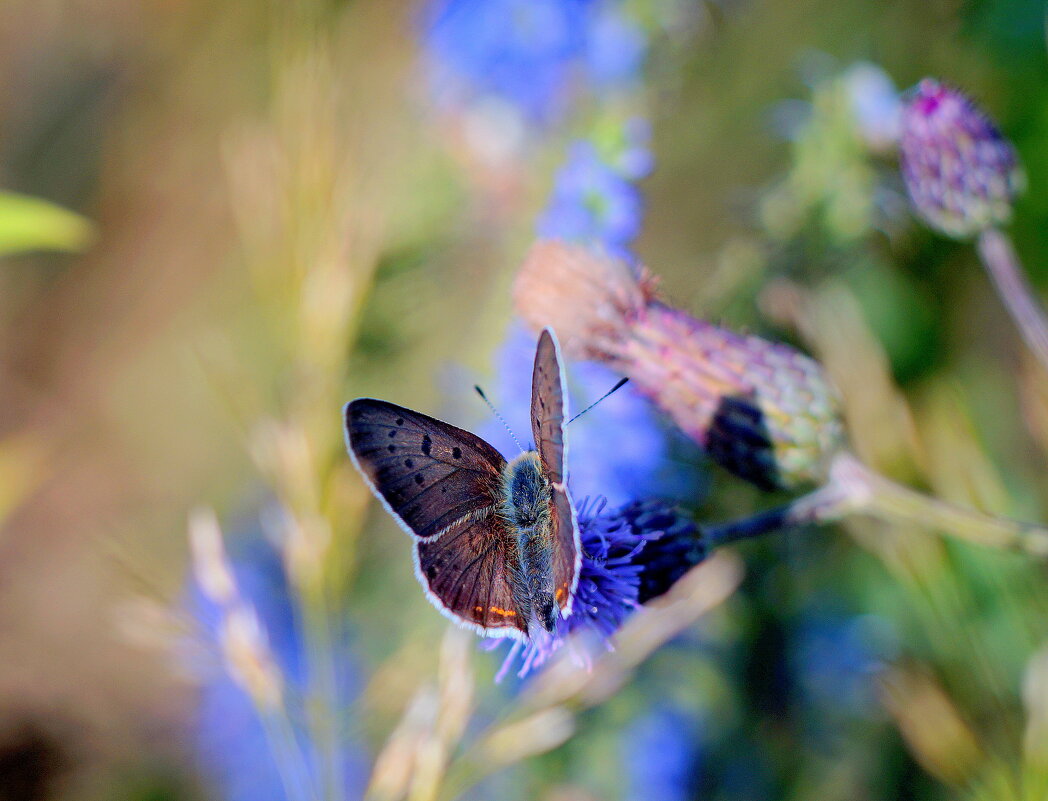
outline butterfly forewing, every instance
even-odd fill
[[[547,328],[542,331],[537,348],[533,373],[532,402],[532,426],[537,450],[552,487],[553,556],[552,561],[556,601],[565,616],[569,613],[581,566],[581,548],[575,512],[566,487],[566,447],[564,429],[567,412],[564,377],[559,347],[551,330]]]
[[[550,480],[556,484],[563,484],[565,472],[564,457],[564,427],[565,413],[564,382],[559,355],[559,348],[549,328],[542,330],[538,343],[533,370],[532,397],[531,409],[533,435],[536,447]]]
[[[445,614],[486,636],[508,636],[520,638],[527,634],[527,620],[515,600],[511,580],[517,558],[512,536],[501,519],[494,513],[452,531],[435,541],[418,541],[415,545],[416,572],[431,601]]]
[[[356,464],[375,493],[398,522],[418,540],[432,540],[495,509],[500,499],[500,479],[505,460],[495,449],[473,434],[430,417],[384,401],[364,398],[352,401],[345,410],[347,444]]]

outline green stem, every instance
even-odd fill
[[[853,506],[850,497],[832,482],[789,503],[761,513],[741,519],[703,527],[703,537],[710,547],[760,536],[765,534],[813,524],[831,522],[843,516]]]
[[[847,486],[863,512],[886,521],[914,524],[983,545],[1022,552],[1037,556],[1048,556],[1048,527],[994,516],[946,502],[908,488],[872,470],[849,453],[837,458],[834,468],[834,480]]]
[[[940,500],[904,486],[872,470],[852,454],[845,452],[835,457],[826,485],[783,506],[742,519],[705,527],[703,533],[711,546],[742,540],[812,524],[831,522],[850,514],[861,513],[889,522],[915,525],[983,545],[1022,552],[1041,557],[1048,556],[1048,527],[989,515]]]

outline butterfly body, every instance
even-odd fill
[[[536,448],[508,461],[481,438],[436,419],[384,401],[365,398],[354,400],[345,407],[346,442],[352,460],[389,513],[413,537],[416,574],[430,601],[446,616],[486,636],[527,637],[534,623],[554,632],[558,613],[568,616],[581,564],[578,524],[566,488],[563,377],[558,348],[549,328],[540,335],[533,374],[532,425]]]
[[[526,608],[521,610],[530,619],[536,619],[547,631],[554,632],[557,606],[554,596],[553,559],[554,542],[552,488],[542,469],[541,460],[537,451],[532,450],[524,453],[508,463],[503,473],[503,499],[500,512],[516,538],[518,571],[513,580],[517,589],[516,596],[521,600],[527,599]]]

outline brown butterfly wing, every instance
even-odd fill
[[[353,460],[375,494],[401,526],[418,540],[434,540],[447,532],[495,509],[500,501],[501,474],[506,461],[495,449],[473,434],[430,417],[384,401],[364,398],[352,401],[344,408],[347,446]]]
[[[540,335],[534,363],[531,407],[533,435],[544,470],[552,486],[553,550],[552,565],[556,600],[564,617],[569,614],[581,567],[581,547],[576,514],[567,492],[566,445],[564,430],[567,407],[563,369],[559,346],[551,329],[545,328]]]
[[[527,635],[528,621],[515,600],[511,579],[516,563],[516,548],[512,535],[498,515],[493,513],[446,534],[435,541],[416,541],[415,546],[416,573],[429,599],[443,614],[485,636],[522,638]]]
[[[558,347],[551,330],[547,328],[541,332],[536,352],[533,373],[531,410],[533,435],[536,447],[547,473],[549,480],[555,484],[563,484],[565,472],[564,455],[564,436],[565,410],[564,381]]]

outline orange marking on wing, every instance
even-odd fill
[[[516,612],[512,610],[508,610],[502,609],[498,607],[493,606],[489,608],[489,612],[490,611],[503,616],[509,617],[516,616]]]

